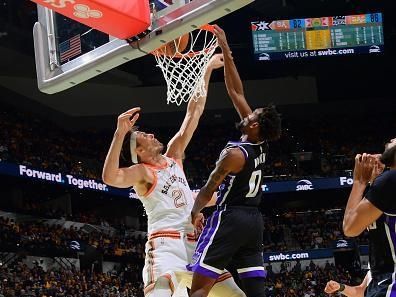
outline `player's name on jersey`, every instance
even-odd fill
[[[263,163],[265,163],[266,157],[266,153],[264,153],[260,154],[257,158],[256,157],[254,161],[255,163],[255,168],[259,165]]]
[[[187,184],[186,180],[182,177],[177,176],[177,175],[174,174],[170,176],[163,187],[161,191],[163,194],[167,194],[169,189],[172,185],[173,183],[178,182],[182,183],[185,186],[187,186]]]

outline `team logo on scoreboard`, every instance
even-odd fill
[[[330,18],[328,17],[322,17],[321,20],[321,26],[326,26],[327,28],[330,24]]]
[[[317,27],[322,25],[321,19],[319,18],[315,18],[311,19],[312,21],[312,25],[313,27]]]
[[[335,26],[342,25],[346,25],[346,17],[344,16],[334,16],[332,19],[332,25]]]
[[[309,18],[305,19],[305,26],[308,28],[315,27],[319,27],[323,26],[328,27],[330,24],[330,18],[328,17],[323,17],[319,18]]]
[[[267,30],[271,30],[270,25],[268,22],[263,21],[259,21],[257,22],[253,22],[251,23],[252,31],[258,31]]]
[[[289,20],[275,20],[277,21],[272,21],[269,26],[273,30],[289,30],[290,28],[290,24]]]
[[[346,24],[350,24],[354,25],[359,24],[365,24],[366,22],[366,15],[364,14],[360,15],[355,15],[347,16],[346,19]]]

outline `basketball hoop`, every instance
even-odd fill
[[[198,29],[168,43],[162,47],[152,52],[155,57],[157,62],[157,66],[161,69],[167,84],[167,103],[176,103],[179,107],[183,102],[187,102],[193,98],[193,100],[206,95],[206,90],[205,83],[203,78],[209,61],[218,45],[217,39],[213,32],[213,26],[206,25]]]

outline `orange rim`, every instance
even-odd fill
[[[172,58],[190,58],[202,54],[200,53],[205,53],[211,50],[212,47],[210,47],[202,50],[198,51],[189,52],[184,54],[180,53],[176,53]],[[203,30],[213,33],[211,34],[214,34],[214,26],[209,24],[205,24],[198,29]],[[150,53],[151,54],[157,56],[167,56],[163,53],[159,52],[158,51],[159,48]]]

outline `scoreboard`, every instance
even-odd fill
[[[326,56],[351,55],[361,53],[377,54],[383,52],[384,48],[383,26],[382,22],[383,18],[381,13],[366,14],[298,19],[268,21],[256,21],[251,23],[253,39],[254,53],[255,58],[260,61],[267,60],[294,59],[311,57]]]

